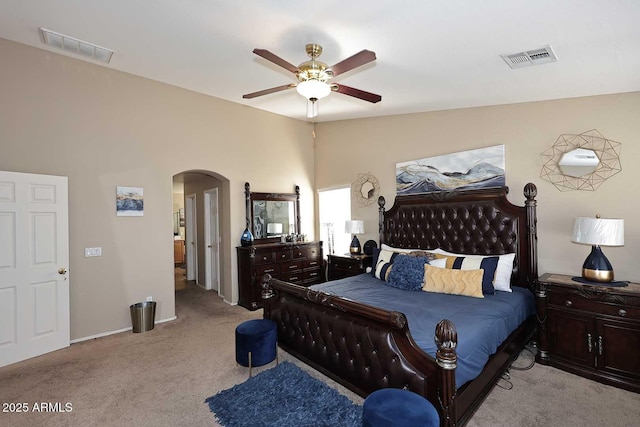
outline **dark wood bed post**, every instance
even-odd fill
[[[301,234],[302,234],[301,226],[300,205],[300,187],[296,184],[294,188],[296,198],[295,201],[296,223],[296,233],[300,235]]]
[[[250,222],[251,218],[250,217],[251,213],[250,196],[251,192],[250,191],[250,184],[247,182],[245,182],[245,198],[246,220],[246,228],[248,229],[250,226]],[[249,230],[252,232],[253,234],[253,230]]]
[[[379,241],[380,245],[383,241],[384,227],[384,220],[385,204],[386,202],[384,197],[383,196],[379,196],[378,200],[379,210]]]
[[[447,319],[443,319],[437,325],[435,331],[435,342],[438,348],[436,352],[436,362],[442,369],[438,386],[439,390],[438,395],[444,419],[441,419],[441,426],[446,427],[451,426],[455,426],[456,422],[455,406],[454,404],[456,396],[455,371],[457,364],[457,356],[456,352],[457,342],[457,332],[453,323]]]
[[[534,292],[537,288],[538,273],[537,258],[537,217],[536,210],[537,202],[535,198],[537,195],[537,187],[532,183],[527,183],[524,188],[523,193],[526,199],[525,203],[527,222],[528,239],[529,249],[528,247],[529,258],[528,262],[530,267],[529,274],[527,278],[529,288]]]
[[[537,194],[537,187],[532,183],[527,183],[524,189],[524,195],[526,199],[525,206],[527,210],[527,227],[528,227],[530,267],[529,287],[536,296],[537,314],[538,327],[537,328],[536,345],[538,352],[537,359],[546,359],[548,354],[547,349],[548,347],[546,325],[547,307],[546,301],[547,297],[546,287],[542,287],[538,282],[537,249],[537,219],[536,208],[537,202],[535,198]]]

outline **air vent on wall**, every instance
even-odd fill
[[[109,63],[114,51],[74,38],[42,28],[40,28],[44,43],[48,46],[66,51],[71,53],[89,58],[100,62]]]
[[[541,48],[513,54],[506,54],[500,55],[511,68],[518,68],[541,64],[555,62],[558,60],[551,46],[545,46]]]

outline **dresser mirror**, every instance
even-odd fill
[[[281,241],[283,236],[285,237],[298,234],[300,229],[300,220],[299,213],[300,209],[299,202],[300,198],[299,187],[295,186],[294,193],[265,193],[251,192],[249,183],[245,183],[246,211],[246,218],[247,224],[254,238],[256,244]]]

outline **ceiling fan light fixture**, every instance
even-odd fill
[[[318,116],[319,114],[318,101],[316,98],[309,98],[307,104],[307,118],[313,118]]]
[[[300,82],[297,86],[297,92],[304,97],[310,101],[313,97],[317,100],[326,97],[331,91],[331,86],[328,84],[318,80],[313,79]]]

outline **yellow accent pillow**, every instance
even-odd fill
[[[461,295],[479,298],[484,298],[482,290],[482,282],[484,270],[480,269],[474,270],[462,270],[434,267],[425,263],[425,281],[422,290],[424,291],[440,293]]]

